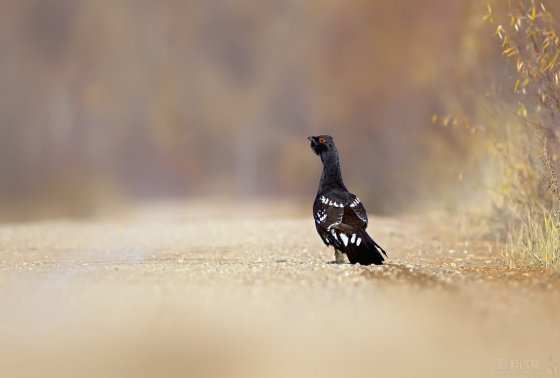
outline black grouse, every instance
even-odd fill
[[[335,263],[344,263],[344,254],[346,254],[350,263],[355,264],[369,265],[373,264],[382,265],[387,254],[366,232],[368,221],[366,210],[358,197],[348,191],[343,182],[341,173],[338,153],[332,137],[328,135],[309,136],[312,150],[322,158],[323,170],[320,180],[318,190],[313,206],[313,213],[317,231],[324,243],[328,246],[332,245],[335,249]]]

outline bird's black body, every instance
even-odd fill
[[[317,194],[313,206],[313,213],[317,230],[324,243],[328,246],[332,245],[336,250],[347,255],[349,261],[353,264],[358,263],[364,265],[376,264],[381,266],[387,254],[366,232],[368,221],[366,210],[358,197],[348,191],[343,182],[341,173],[338,153],[332,137],[327,135],[322,135],[315,137],[309,137],[312,150],[321,157],[323,165],[323,172],[321,177]]]

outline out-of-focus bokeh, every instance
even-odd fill
[[[0,201],[7,219],[88,215],[126,201],[137,201],[195,197],[256,198],[279,198],[304,202],[312,199],[320,172],[320,162],[308,149],[307,135],[331,133],[338,143],[346,182],[367,201],[370,212],[392,213],[413,208],[420,203],[442,204],[454,198],[449,189],[459,174],[455,163],[465,160],[469,150],[458,134],[432,123],[432,115],[445,113],[456,89],[470,83],[457,73],[476,53],[468,37],[475,19],[479,25],[484,4],[467,0],[302,2],[293,0],[269,1],[182,1],[3,0],[0,15]]]

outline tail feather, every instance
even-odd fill
[[[360,243],[349,243],[344,252],[352,264],[358,263],[362,265],[369,265],[373,264],[378,265],[382,265],[387,255],[384,249],[369,236],[365,230],[362,229],[357,232],[357,236],[362,239]]]

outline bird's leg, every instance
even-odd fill
[[[338,264],[343,264],[345,263],[345,259],[344,254],[340,251],[336,249],[335,250],[335,263]]]

